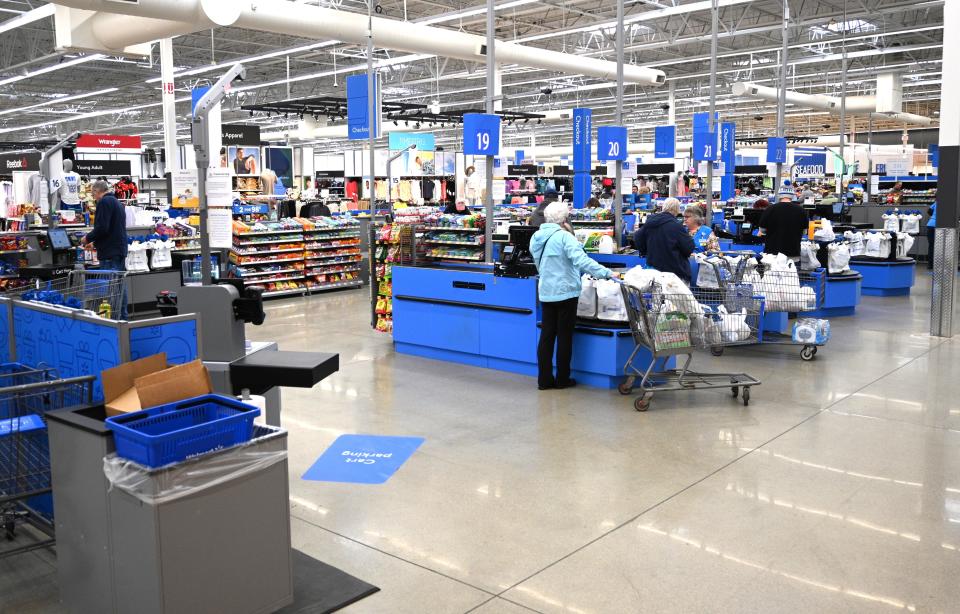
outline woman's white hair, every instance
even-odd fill
[[[569,214],[569,207],[567,203],[560,201],[555,201],[547,206],[544,211],[545,222],[549,223],[560,224],[566,220]]]
[[[665,200],[662,206],[662,212],[673,214],[671,215],[676,216],[679,214],[680,202],[677,198],[670,197]]]

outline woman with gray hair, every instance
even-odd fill
[[[669,198],[664,201],[661,212],[649,216],[644,224],[635,232],[634,242],[641,256],[646,256],[647,264],[658,271],[673,273],[688,283],[691,278],[689,258],[695,248],[694,242],[684,227],[678,220],[680,202],[675,198]]]
[[[573,234],[561,228],[569,214],[569,206],[562,202],[554,202],[544,209],[544,222],[530,240],[530,249],[539,273],[538,289],[542,310],[542,327],[538,350],[538,386],[540,390],[571,387],[576,385],[575,380],[570,377],[573,339],[578,300],[582,289],[581,278],[584,273],[603,279],[608,279],[617,275],[590,258]],[[553,358],[556,345],[556,378],[553,372]]]
[[[704,225],[705,221],[699,206],[688,206],[683,213],[683,222],[694,242],[696,252],[715,252],[720,251],[719,240],[709,226]]]

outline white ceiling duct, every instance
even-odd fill
[[[834,113],[840,113],[842,104],[840,98],[823,95],[811,95],[788,90],[785,97],[787,103],[806,108],[825,110]],[[734,96],[743,97],[759,98],[776,102],[778,98],[778,89],[747,82],[739,82],[732,85],[731,90]],[[877,113],[877,98],[873,96],[847,97],[844,111],[853,114]],[[934,122],[931,118],[907,113],[881,113],[883,116],[913,124],[929,126]]]
[[[310,38],[329,38],[345,42],[360,44],[367,42],[368,20],[366,15],[281,0],[139,0],[135,3],[112,0],[54,0],[55,4],[76,9],[102,12],[92,19],[106,19],[104,13],[116,13],[134,17],[194,24],[192,31],[200,31],[213,26],[229,26]],[[468,61],[485,62],[485,37],[458,31],[378,17],[374,17],[372,31],[374,43],[377,47],[414,53],[426,53]],[[496,45],[496,60],[502,64],[515,64],[605,79],[615,78],[617,68],[614,62],[499,41]],[[634,65],[624,65],[625,83],[659,85],[665,83],[665,75],[662,71]],[[127,20],[124,31],[141,34],[140,43],[170,35],[153,32],[164,29],[151,22]],[[110,34],[108,28],[94,28],[104,34],[103,51],[117,50],[116,42],[130,44],[131,35]],[[167,28],[179,34],[179,25]],[[115,27],[116,21],[110,20],[107,25]]]

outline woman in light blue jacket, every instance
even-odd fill
[[[538,386],[540,390],[574,387],[577,383],[570,377],[573,339],[578,301],[581,291],[581,275],[588,274],[605,280],[618,275],[590,258],[573,234],[561,228],[569,213],[568,205],[560,201],[549,205],[544,212],[545,221],[531,239],[530,250],[539,273],[538,291],[542,309],[542,326],[538,349]],[[553,374],[553,358],[555,344],[557,369],[556,379]]]

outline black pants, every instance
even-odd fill
[[[578,298],[573,298],[563,301],[542,303],[542,328],[538,348],[538,383],[540,387],[552,386],[557,383],[564,383],[570,380],[573,338],[577,314]],[[553,359],[555,344],[557,369],[556,380],[553,376]]]
[[[928,269],[932,269],[933,267],[934,248],[935,240],[935,227],[927,226],[928,250],[928,260],[927,265]]]

